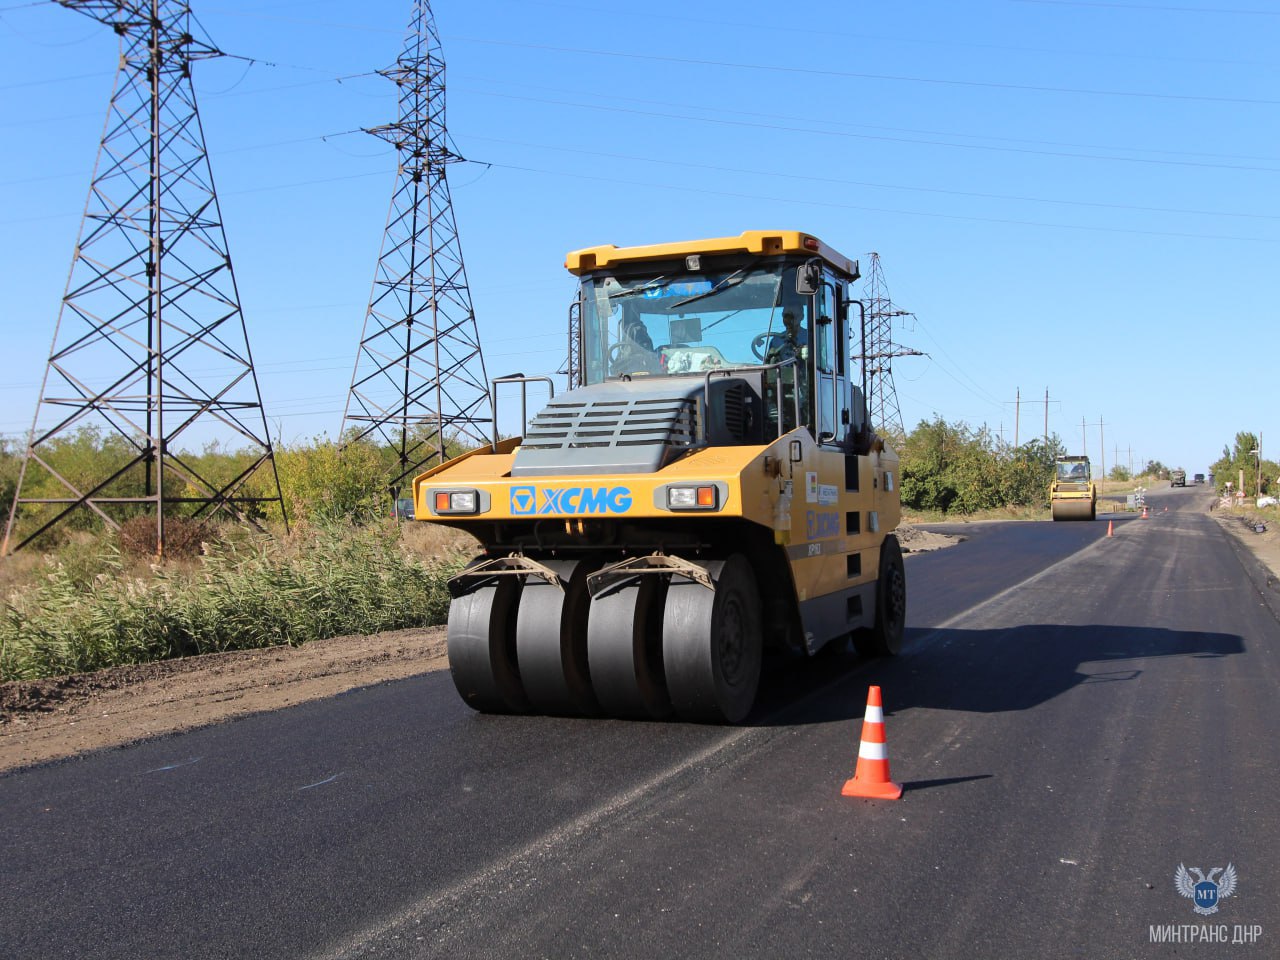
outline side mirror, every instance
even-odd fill
[[[821,280],[821,263],[816,259],[812,259],[801,266],[796,272],[796,293],[802,295],[811,295],[815,293]]]

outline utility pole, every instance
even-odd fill
[[[186,0],[58,0],[63,5],[111,27],[121,40],[117,75],[39,399],[0,553],[8,553],[20,506],[26,523],[16,551],[71,514],[87,509],[114,531],[129,514],[154,513],[157,557],[165,556],[165,518],[179,515],[198,521],[223,513],[249,522],[264,503],[284,504],[195,96],[191,67],[195,61],[223,56],[210,40],[192,34],[199,29]],[[121,458],[96,476],[78,475],[60,456],[59,444],[83,429],[98,429],[121,450]],[[219,476],[182,448],[226,441],[236,444],[247,453],[234,478]],[[261,471],[269,475],[257,494],[251,482]]]
[[[1105,437],[1103,427],[1103,418],[1100,414],[1099,426],[1100,434],[1100,453],[1102,469],[1101,479],[1099,487],[1099,493],[1105,488],[1106,477],[1105,456]]]
[[[1087,434],[1085,418],[1082,415],[1082,455],[1087,456]]]
[[[1044,415],[1044,430],[1043,439],[1046,449],[1048,445],[1048,412],[1050,395],[1049,397],[1049,390],[1046,386],[1045,396]]]
[[[1020,426],[1020,387],[1016,389],[1015,410],[1015,439],[1014,443],[1015,449],[1019,446]]]
[[[1261,498],[1261,460],[1262,456],[1261,443],[1262,434],[1259,431],[1257,447],[1251,451],[1255,456],[1255,485],[1256,489],[1255,498]],[[1243,479],[1241,483],[1243,486]]]

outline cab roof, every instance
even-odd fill
[[[820,257],[834,269],[854,280],[859,276],[857,261],[852,261],[810,234],[797,231],[746,231],[735,237],[725,237],[628,247],[609,244],[580,249],[567,254],[565,264],[568,271],[577,276],[620,264],[671,259],[688,255],[745,254],[772,256],[794,253]]]

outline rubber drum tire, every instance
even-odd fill
[[[663,621],[663,663],[667,687],[676,716],[682,720],[713,723],[738,723],[748,715],[754,703],[760,679],[763,649],[759,588],[749,562],[740,554],[704,564],[715,585],[714,591],[682,577],[673,577],[668,588]]]
[[[545,563],[561,578],[558,586],[531,575],[523,586],[515,619],[515,654],[523,687],[532,709],[542,713],[561,715],[597,715],[599,709],[590,684],[587,659],[587,618],[590,599],[586,587],[586,577],[593,566],[585,561],[552,560]]]
[[[636,578],[635,582],[618,585],[592,599],[588,629],[588,652],[591,683],[602,710],[608,716],[641,719],[665,719],[672,711],[662,664],[662,616],[667,587],[664,577],[649,575]]]
[[[515,654],[515,615],[521,591],[519,577],[499,576],[492,582],[451,601],[449,612],[447,634],[447,648],[451,674],[456,688],[464,701],[476,711],[493,713],[526,713],[530,707],[520,679]]]
[[[854,642],[859,654],[872,657],[891,656],[900,653],[905,631],[906,597],[906,581],[901,548],[896,536],[891,534],[885,537],[880,550],[879,572],[876,585],[876,608],[873,628],[854,632]]]

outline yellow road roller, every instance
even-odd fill
[[[1050,487],[1051,514],[1054,521],[1065,520],[1093,520],[1096,516],[1097,491],[1091,475],[1091,465],[1088,456],[1067,456],[1057,458],[1055,462],[1055,475]]]
[[[751,230],[738,236],[630,247],[597,246],[568,253],[566,267],[580,282],[571,314],[569,391],[551,397],[517,437],[498,438],[414,478],[414,518],[463,529],[479,539],[484,552],[452,580],[447,642],[452,679],[463,700],[478,711],[737,723],[754,704],[769,647],[808,657],[851,638],[864,655],[894,655],[903,641],[907,583],[895,529],[900,519],[898,457],[867,423],[866,371],[851,358],[865,355],[865,310],[851,290],[859,265],[808,233]],[[494,382],[510,393],[547,389],[551,379],[518,375]]]

